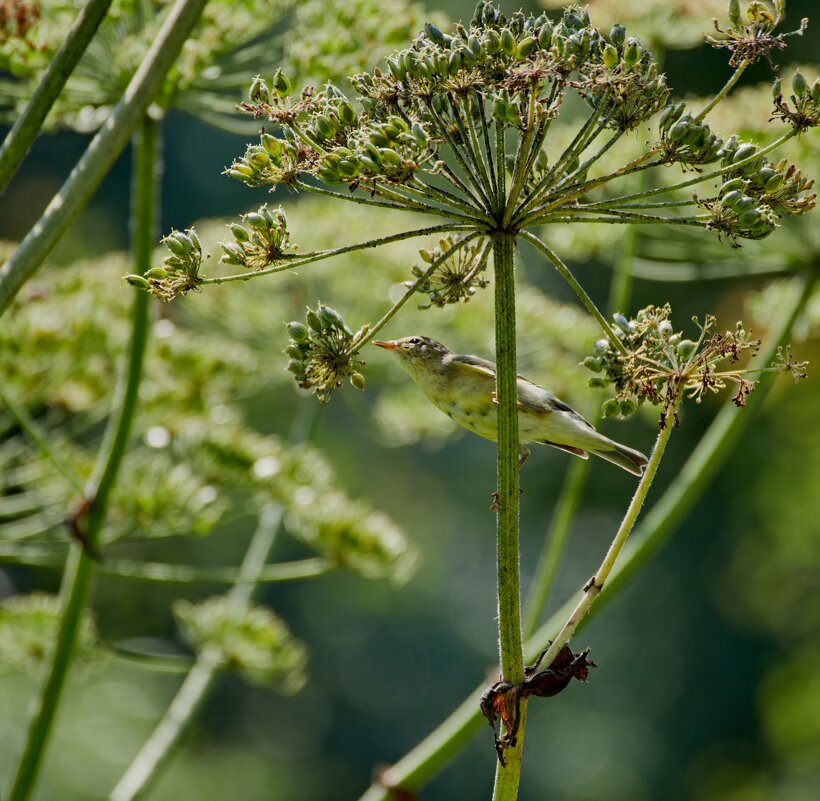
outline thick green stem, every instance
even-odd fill
[[[501,235],[494,242],[496,363],[496,395],[498,424],[497,477],[497,555],[499,647],[502,678],[514,684],[522,683],[524,676],[522,646],[519,559],[519,473],[518,464],[519,442],[518,430],[514,255],[515,239],[508,235]],[[524,708],[516,744],[506,752],[506,767],[498,764],[493,799],[497,801],[509,801],[516,798],[519,784],[524,733]]]
[[[83,613],[87,603],[97,563],[96,556],[101,532],[105,523],[109,499],[125,453],[137,402],[148,329],[149,296],[145,293],[134,289],[131,340],[124,371],[119,382],[113,406],[114,412],[110,418],[93,475],[86,490],[82,511],[75,523],[78,538],[82,540],[74,545],[68,561],[61,589],[63,608],[56,644],[49,671],[26,742],[9,797],[9,801],[25,801],[33,791],[63,691]],[[141,274],[148,268],[150,251],[154,236],[153,226],[156,191],[157,137],[156,124],[145,117],[136,145],[132,216],[134,220],[134,269]]]
[[[157,726],[109,796],[109,801],[133,801],[144,796],[153,785],[170,758],[225,666],[221,655],[216,649],[206,648],[201,652]],[[250,543],[235,583],[227,595],[229,599],[239,602],[250,600],[281,524],[282,509],[272,506],[263,509],[257,529]]]
[[[126,144],[160,89],[168,72],[198,19],[207,0],[178,0],[170,9],[159,33],[121,99],[42,216],[9,259],[0,268],[0,316],[7,309],[21,287],[40,267],[91,197]]]
[[[0,196],[2,194],[22,162],[39,132],[48,113],[83,54],[105,16],[112,0],[87,0],[65,40],[49,64],[29,101],[0,148]]]

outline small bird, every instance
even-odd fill
[[[495,391],[496,364],[473,355],[458,355],[436,340],[420,335],[389,341],[373,340],[373,344],[396,354],[401,364],[428,398],[456,423],[489,440],[497,441],[497,417]],[[534,442],[549,445],[586,459],[590,453],[602,458],[637,476],[641,476],[649,460],[642,453],[618,443],[601,434],[578,413],[551,393],[519,375],[517,387],[518,395],[520,449],[519,466],[530,456],[525,444]]]

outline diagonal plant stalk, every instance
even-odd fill
[[[84,610],[87,604],[97,563],[97,551],[101,533],[105,524],[108,504],[126,450],[137,401],[148,331],[149,299],[145,293],[134,290],[131,339],[124,370],[118,385],[113,407],[93,475],[85,491],[82,507],[75,513],[74,527],[80,540],[73,545],[63,578],[61,589],[63,608],[54,654],[10,792],[9,801],[25,801],[33,791],[60,701]],[[156,195],[157,132],[156,124],[145,116],[136,143],[133,189],[134,243],[134,263],[141,272],[148,268],[153,239]]]
[[[37,271],[92,196],[141,121],[149,105],[157,95],[167,74],[201,14],[207,0],[175,0],[155,40],[119,102],[42,216],[9,259],[0,268],[0,316],[7,309],[22,286]]]
[[[112,0],[87,0],[61,46],[47,67],[40,82],[23,111],[17,119],[0,148],[0,196],[4,192],[35,140],[48,113],[86,49],[110,7]]]
[[[593,619],[609,601],[619,596],[640,569],[672,534],[712,481],[763,403],[773,383],[773,375],[763,375],[756,391],[747,398],[747,408],[741,412],[732,405],[725,405],[690,455],[675,479],[637,527],[609,581],[583,622]],[[473,690],[448,718],[415,747],[380,775],[361,797],[359,801],[390,801],[399,792],[415,792],[451,762],[479,731],[487,729],[478,707],[478,700],[485,688],[483,684]],[[763,365],[774,360],[777,347],[787,340],[811,293],[813,281],[802,276],[794,280],[793,295],[758,358]],[[525,659],[533,660],[557,633],[578,602],[572,598],[525,641]]]
[[[210,647],[202,650],[158,724],[110,794],[109,801],[133,801],[144,796],[160,776],[180,741],[226,666],[222,656],[216,648]],[[260,513],[258,526],[249,545],[234,584],[228,593],[228,598],[233,601],[249,601],[258,583],[268,555],[281,527],[282,508],[271,504]]]

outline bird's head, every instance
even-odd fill
[[[423,336],[411,336],[391,341],[373,340],[373,344],[397,355],[403,368],[412,374],[427,373],[437,373],[441,371],[444,357],[450,353],[449,349],[439,342],[431,338]]]

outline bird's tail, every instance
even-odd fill
[[[645,468],[648,463],[648,458],[642,453],[613,441],[608,439],[607,444],[598,449],[589,449],[589,452],[616,465],[629,472],[637,476],[642,476]]]

